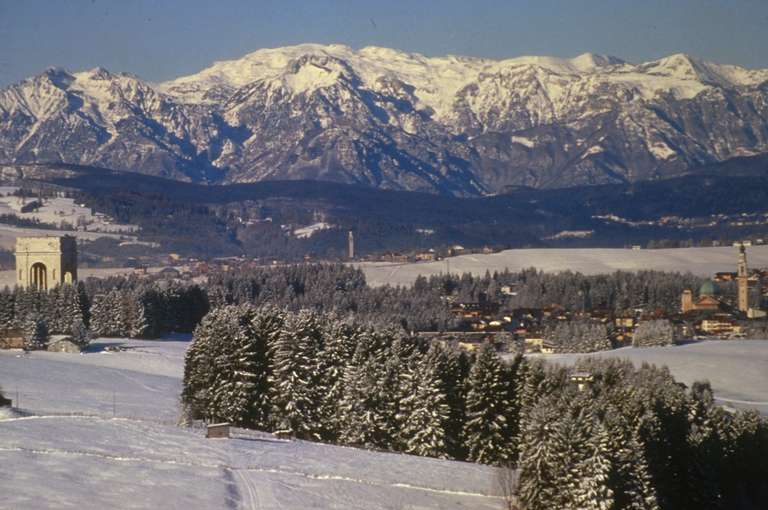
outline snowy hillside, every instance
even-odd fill
[[[668,366],[675,379],[689,386],[697,381],[706,380],[710,382],[715,392],[715,398],[718,403],[727,407],[742,409],[755,409],[768,417],[768,373],[765,369],[768,363],[768,340],[728,340],[726,341],[706,341],[671,347],[634,348],[630,347],[590,354],[591,357],[629,359],[637,366],[647,363],[659,366]],[[531,355],[556,364],[572,365],[585,354],[554,354],[552,355]]]
[[[484,466],[295,441],[278,440],[267,434],[237,430],[232,440],[206,440],[201,430],[177,428],[175,423],[186,340],[147,341],[102,340],[84,355],[37,352],[25,356],[17,351],[0,351],[0,384],[9,398],[18,399],[31,416],[0,415],[0,476],[4,487],[14,487],[0,499],[1,508],[28,509],[78,508],[86,509],[171,507],[188,509],[241,508],[447,509],[452,508],[496,509],[501,507],[494,469]],[[108,344],[120,344],[127,350],[114,353],[99,351]]]
[[[517,271],[533,267],[543,271],[572,271],[587,274],[611,273],[618,270],[629,271],[648,270],[689,272],[701,276],[711,276],[718,271],[736,271],[736,250],[730,246],[710,248],[690,248],[639,250],[599,248],[591,249],[514,249],[492,254],[476,254],[456,256],[437,262],[397,264],[374,262],[367,262],[356,264],[365,274],[368,285],[411,285],[419,275],[429,276],[447,272],[458,273],[469,272],[481,277],[487,271]],[[749,248],[750,264],[755,267],[768,267],[768,246],[754,246]]]
[[[55,68],[0,91],[0,162],[64,161],[203,182],[250,182],[268,179],[319,179],[397,189],[428,191],[470,196],[501,191],[510,184],[549,187],[640,180],[676,174],[691,168],[735,157],[768,152],[768,71],[712,63],[681,54],[635,65],[610,56],[584,54],[570,59],[533,56],[496,60],[455,56],[431,57],[379,47],[356,49],[341,45],[302,45],[258,50],[239,59],[219,62],[195,74],[156,84],[125,73],[115,74],[100,68],[74,73]]]

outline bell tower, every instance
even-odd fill
[[[352,230],[348,230],[348,252],[347,254],[349,259],[352,260],[355,258],[355,244],[354,233]]]
[[[747,312],[749,308],[749,293],[748,270],[746,253],[746,249],[743,243],[739,246],[739,253],[737,271],[738,303],[738,309],[743,312]]]

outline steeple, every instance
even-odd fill
[[[354,234],[352,230],[348,230],[348,258],[352,261],[355,257],[354,235]]]
[[[739,253],[737,271],[738,301],[738,309],[743,312],[747,312],[749,308],[749,292],[748,271],[745,245],[742,243],[739,249]]]
[[[737,277],[748,277],[747,259],[746,254],[746,249],[743,243],[740,244],[737,272]]]

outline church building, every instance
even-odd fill
[[[718,281],[736,281],[737,287],[737,293],[735,303],[735,309],[751,316],[759,311],[761,307],[762,288],[761,281],[758,275],[750,276],[745,247],[742,243],[739,247],[736,273],[719,273]],[[683,292],[681,299],[681,308],[683,313],[694,311],[726,311],[729,307],[716,296],[716,290],[712,281],[707,281],[700,287],[697,300],[694,300],[693,292],[688,289]],[[730,279],[721,277],[727,274],[734,276]]]

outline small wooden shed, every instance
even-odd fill
[[[230,423],[218,423],[216,424],[208,424],[206,431],[206,438],[230,438]]]
[[[15,328],[6,328],[4,329],[0,328],[0,349],[22,349],[24,346],[24,333],[21,329]]]

